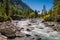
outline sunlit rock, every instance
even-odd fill
[[[8,38],[7,37],[0,34],[0,40],[8,40]]]

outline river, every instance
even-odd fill
[[[43,24],[41,19],[34,19],[34,22],[28,19],[27,20],[23,20],[19,21],[16,23],[15,24],[20,30],[21,28],[21,32],[23,36],[24,37],[17,37],[14,39],[10,39],[13,40],[60,40],[60,32],[56,31],[55,31],[50,27],[46,27],[44,23]],[[27,34],[31,36],[26,37],[25,35]],[[15,20],[14,22],[16,22]]]

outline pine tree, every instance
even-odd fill
[[[54,13],[55,17],[55,20],[54,21],[56,22],[60,16],[60,0],[54,0],[54,9],[55,15]]]
[[[6,15],[9,16],[9,10],[10,8],[9,7],[10,3],[9,5],[10,1],[11,0],[4,0],[4,7]]]
[[[47,14],[47,13],[45,5],[43,5],[42,13],[43,15],[46,14]]]
[[[39,17],[38,16],[38,13],[36,9],[35,11],[35,18]]]

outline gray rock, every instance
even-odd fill
[[[7,37],[0,34],[0,40],[8,40]]]
[[[6,36],[9,37],[15,37],[17,35],[15,35],[17,28],[18,27],[15,27],[12,23],[8,21],[9,22],[3,22],[1,26],[0,24],[0,33],[1,33]]]

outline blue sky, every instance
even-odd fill
[[[49,8],[50,10],[53,6],[53,0],[21,0],[24,2],[29,6],[31,7],[29,8],[33,8],[31,9],[41,11],[43,7],[44,4],[46,6],[46,10],[49,11]]]

